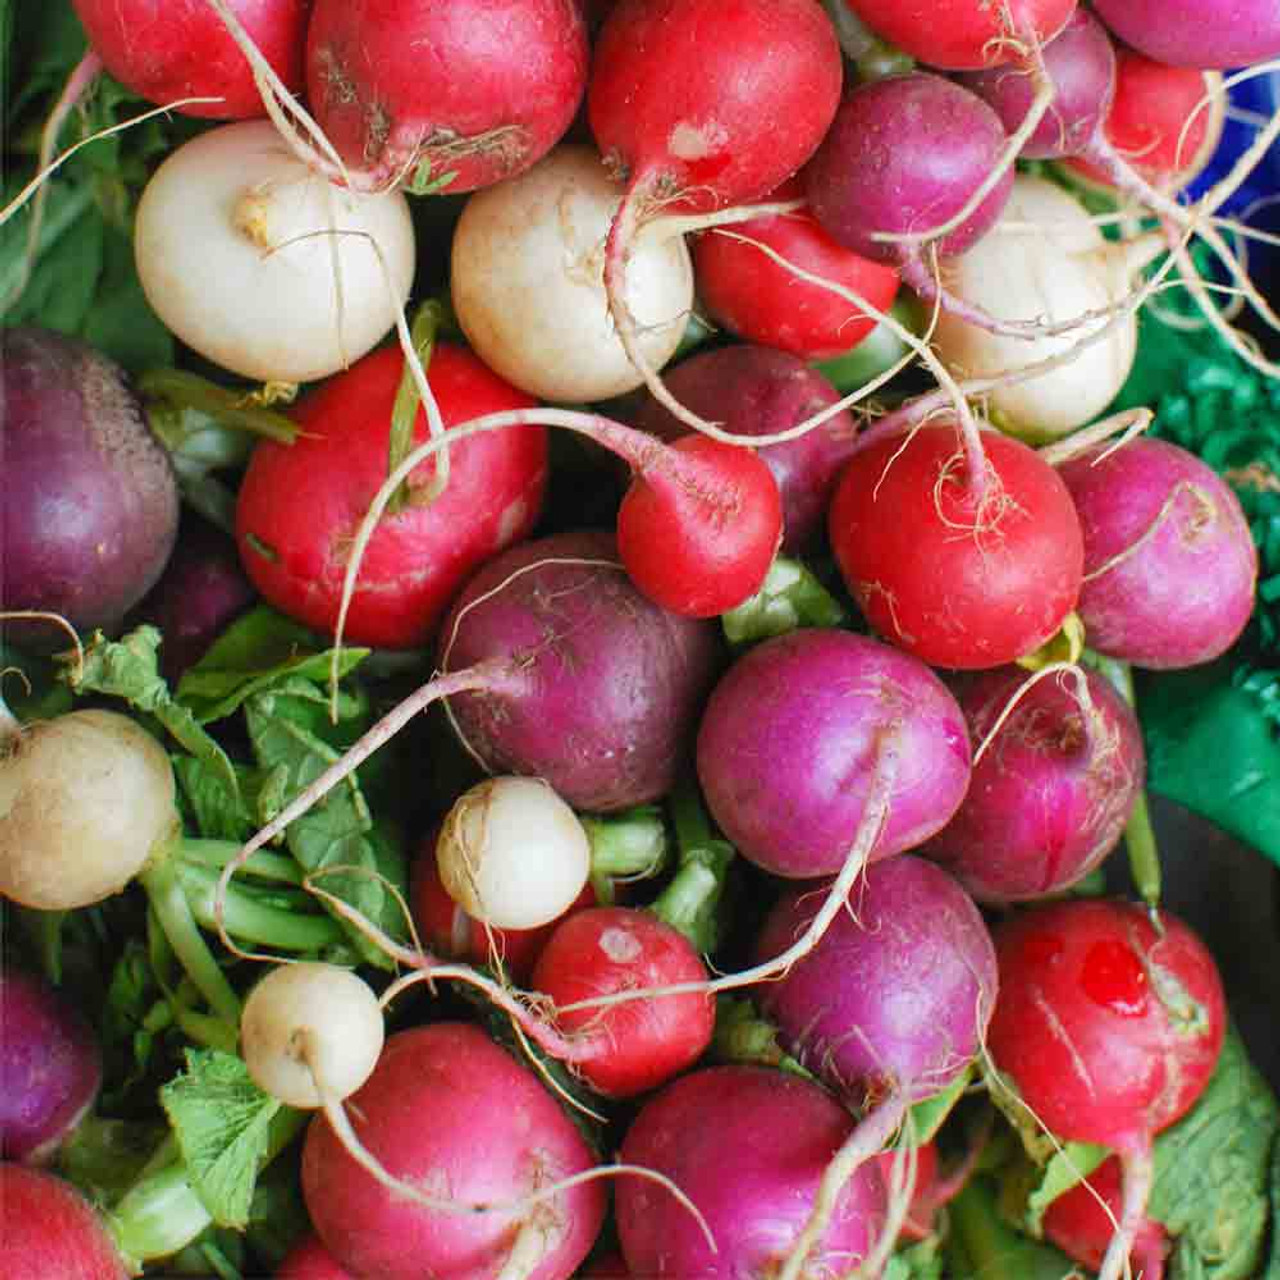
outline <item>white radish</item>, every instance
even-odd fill
[[[187,346],[232,372],[257,381],[303,382],[327,377],[369,351],[394,325],[409,294],[415,266],[414,233],[406,199],[398,190],[364,195],[334,186],[297,160],[268,120],[225,125],[197,136],[173,152],[152,176],[138,206],[134,236],[135,260],[146,296],[160,318]]]
[[[1156,236],[1121,244],[1107,241],[1081,206],[1063,189],[1043,179],[1021,176],[1015,180],[1009,202],[996,226],[968,252],[949,261],[943,268],[943,281],[956,295],[1005,321],[1044,320],[1046,332],[1033,340],[994,334],[945,312],[938,317],[933,343],[947,368],[960,378],[987,378],[1018,370],[1082,345],[1076,355],[1040,376],[996,387],[988,395],[990,420],[1011,433],[1037,443],[1055,439],[1094,419],[1118,393],[1132,368],[1137,342],[1137,313],[1117,314],[1132,295],[1136,273],[1163,247]],[[1105,326],[1110,326],[1104,339],[1082,343]]]
[[[506,776],[485,780],[459,797],[444,821],[437,843],[437,861],[441,879],[449,895],[472,917],[497,928],[530,929],[550,922],[565,912],[585,887],[590,871],[590,840],[574,810],[542,779]]]
[[[288,1105],[311,1110],[344,1099],[361,1087],[374,1071],[386,1036],[382,1011],[374,991],[353,972],[325,963],[303,962],[278,965],[256,984],[246,999],[240,1023],[241,1053],[251,1076],[261,1088]]]
[[[463,209],[452,243],[451,295],[457,317],[472,346],[488,365],[530,394],[556,402],[585,403],[624,394],[643,382],[614,330],[603,281],[605,239],[623,193],[608,176],[599,154],[587,146],[562,145],[526,173],[473,194]],[[693,305],[693,270],[682,235],[642,237],[633,248],[627,271],[626,301],[638,324],[640,347],[654,369],[663,366],[675,353]]]

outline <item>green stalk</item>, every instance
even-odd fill
[[[839,602],[800,560],[780,556],[776,558],[758,592],[740,606],[722,615],[721,622],[727,639],[734,645],[745,645],[805,627],[839,627],[848,621],[848,615]]]
[[[578,815],[591,843],[591,881],[598,903],[609,904],[615,900],[614,882],[650,878],[657,875],[667,863],[670,852],[666,825],[658,806],[644,805],[616,814],[604,816]]]
[[[228,389],[191,372],[172,368],[147,370],[138,380],[138,390],[145,400],[160,402],[160,414],[190,409],[215,420],[220,425],[290,445],[299,433],[296,424],[283,414],[254,403],[243,391]]]
[[[395,471],[414,448],[414,428],[421,403],[418,387],[406,362],[397,391],[393,408],[388,453],[388,475]],[[440,330],[446,318],[446,308],[440,300],[430,299],[420,306],[414,318],[410,333],[411,344],[424,370],[428,369]],[[407,479],[391,498],[386,507],[386,516],[395,515],[409,505],[412,495]]]
[[[242,846],[238,842],[196,837],[184,836],[178,850],[178,857],[184,865],[220,872],[237,856]],[[290,857],[256,850],[237,872],[270,882],[298,887],[303,886],[304,874],[296,861]]]

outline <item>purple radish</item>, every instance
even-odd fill
[[[902,1123],[909,1106],[944,1089],[969,1067],[983,1043],[997,993],[997,962],[992,939],[976,906],[949,872],[923,858],[905,855],[869,866],[862,881],[814,949],[781,978],[757,988],[761,1009],[777,1024],[781,1043],[795,1058],[864,1113],[826,1174],[836,1185],[880,1150]],[[807,928],[823,894],[796,888],[776,903],[756,942],[762,959],[781,953]]]
[[[622,1146],[621,1159],[667,1174],[692,1200],[706,1219],[718,1247],[713,1253],[691,1216],[660,1188],[639,1179],[622,1177],[616,1187],[616,1216],[622,1251],[630,1274],[650,1280],[665,1276],[677,1280],[774,1276],[794,1248],[807,1221],[826,1166],[847,1139],[853,1125],[847,1110],[816,1083],[766,1067],[722,1066],[698,1070],[678,1078],[650,1099],[632,1121]],[[809,1275],[847,1275],[869,1253],[885,1219],[885,1190],[878,1168],[870,1163],[844,1185],[825,1229],[811,1254]]]
[[[0,442],[4,460],[4,498],[0,520],[0,544],[4,550],[4,570],[0,583],[0,607],[7,611],[36,610],[59,613],[78,629],[114,628],[158,579],[175,545],[179,512],[178,486],[167,454],[151,433],[123,370],[83,342],[39,328],[14,328],[0,336]],[[12,638],[23,645],[66,644],[64,632],[24,622],[13,626]]]
[[[1132,710],[1106,679],[1082,668],[1038,678],[1015,666],[984,673],[964,686],[959,695],[976,749],[970,789],[955,816],[921,851],[946,867],[978,902],[1001,903],[1045,896],[1071,887],[1100,864],[1119,839],[1145,779],[1145,757],[1140,726]]]
[[[51,1159],[95,1101],[102,1081],[101,1053],[95,1033],[76,1008],[55,988],[38,976],[8,965],[0,973],[0,1139],[0,1159],[39,1164]]]
[[[951,693],[921,660],[875,640],[835,629],[806,629],[766,641],[742,656],[717,684],[704,713],[697,740],[697,772],[714,820],[743,856],[772,873],[800,880],[839,872],[872,823],[871,861],[920,845],[944,825],[960,805],[970,778],[970,746],[962,711]]]
[[[1259,560],[1239,499],[1212,469],[1188,450],[1164,441],[1138,437],[1118,447],[1095,446],[1058,467],[1075,503],[1084,535],[1085,575],[1077,608],[1086,628],[1088,643],[1094,650],[1144,668],[1173,669],[1205,663],[1223,654],[1239,636],[1252,614]]]
[[[1116,36],[1150,58],[1171,65],[1220,70],[1264,62],[1280,56],[1280,9],[1270,0],[1093,0],[1095,10]]]
[[[796,356],[775,348],[737,344],[697,353],[666,374],[665,384],[678,401],[698,415],[717,420],[725,431],[748,436],[764,436],[786,431],[838,403],[839,395],[823,375]],[[849,411],[841,410],[797,438],[759,446],[758,453],[771,469],[782,496],[784,527],[783,551],[795,552],[807,545],[821,528],[840,467],[854,451],[857,428]],[[632,424],[667,441],[687,433],[688,428],[649,394],[633,416]]]

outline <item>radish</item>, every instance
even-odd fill
[[[236,520],[241,557],[252,582],[271,604],[319,631],[334,631],[338,621],[344,583],[355,535],[371,499],[386,476],[392,413],[403,364],[399,351],[389,348],[372,353],[304,398],[291,413],[303,433],[290,447],[262,441],[254,452],[239,491]],[[451,446],[449,480],[442,492],[432,495],[435,465],[427,462],[410,474],[407,506],[380,519],[370,541],[347,617],[347,632],[356,642],[397,649],[419,647],[431,637],[455,593],[480,563],[530,532],[539,515],[547,472],[546,433],[536,427],[492,433]],[[463,348],[439,343],[432,354],[427,377],[446,424],[532,403]],[[414,430],[419,441],[427,437],[426,415],[419,409]]]
[[[568,910],[587,885],[591,866],[591,847],[585,828],[571,808],[541,779],[503,776],[482,781],[459,797],[444,820],[435,851],[440,877],[450,896],[473,918],[497,928],[527,930],[550,923]]]
[[[1076,604],[1084,571],[1083,533],[1067,488],[1052,467],[1026,445],[993,432],[982,435],[991,482],[986,496],[976,501],[965,473],[969,465],[952,426],[933,421],[905,436],[896,433],[870,441],[846,464],[829,512],[829,534],[846,585],[876,631],[925,662],[946,667],[977,669],[999,666],[1033,652],[1054,635]]]
[[[804,282],[743,240],[711,230],[693,238],[692,249],[699,299],[711,317],[749,343],[779,348],[808,361],[834,358],[853,350],[878,322],[830,292]],[[895,267],[867,258],[837,243],[804,207],[789,213],[766,215],[743,222],[737,229],[746,239],[772,247],[785,259],[862,296],[879,312],[888,311],[898,290],[899,278]],[[772,194],[771,199],[783,201],[802,195],[801,182],[792,179]],[[712,412],[691,406],[696,414]]]
[[[467,200],[452,239],[450,293],[457,318],[477,354],[493,369],[533,395],[560,402],[598,401],[625,393],[641,383],[610,318],[603,277],[604,241],[621,195],[592,147],[565,144],[520,177],[493,185]],[[634,245],[626,277],[626,305],[640,327],[637,341],[654,369],[666,364],[680,343],[693,302],[693,274],[684,238],[643,236]]]
[[[706,981],[707,971],[692,944],[678,931],[649,911],[622,907],[599,907],[573,913],[558,925],[539,955],[531,980],[532,989],[549,997],[557,1008],[556,1024],[572,1040],[572,1068],[597,1092],[613,1097],[630,1097],[654,1089],[694,1064],[710,1045],[715,1021],[715,1003],[707,993],[657,994],[652,998],[597,1008],[571,1009],[572,1004],[623,991],[639,991]]]
[[[1118,901],[1080,899],[1030,909],[994,928],[1001,986],[987,1041],[992,1061],[1033,1120],[1061,1139],[1106,1145],[1120,1157],[1124,1172],[1121,1220],[1099,1270],[1100,1280],[1116,1280],[1122,1273],[1142,1223],[1153,1179],[1152,1137],[1188,1111],[1211,1078],[1225,1035],[1226,1009],[1220,976],[1205,945],[1183,922],[1163,910],[1149,917],[1145,909]]]
[[[219,101],[178,107],[187,115],[240,120],[265,114],[252,68],[207,0],[72,0],[93,51],[111,75],[133,93],[161,105],[192,97],[212,97]],[[261,53],[287,87],[297,90],[303,82],[303,52],[311,0],[229,0],[229,6]]]
[[[834,29],[816,0],[620,0],[607,17],[595,46],[587,98],[588,123],[607,164],[628,184],[613,222],[605,248],[604,279],[611,312],[624,348],[654,394],[680,413],[645,360],[625,281],[640,228],[662,213],[712,212],[760,198],[800,168],[812,154],[833,120],[841,90],[842,60]]]
[[[774,874],[801,879],[837,873],[869,831],[870,842],[859,855],[872,862],[915,846],[940,829],[955,812],[969,783],[970,753],[962,712],[944,685],[922,662],[875,640],[834,629],[808,629],[763,642],[738,659],[715,688],[702,719],[697,742],[697,771],[712,817],[741,855]]]
[[[697,415],[719,418],[725,430],[746,439],[786,432],[837,406],[838,396],[828,381],[796,356],[764,346],[739,344],[696,352],[669,372],[665,382],[674,396]],[[848,410],[839,410],[800,435],[759,446],[758,456],[768,465],[778,485],[782,503],[783,529],[782,550],[795,553],[812,541],[820,530],[840,466],[853,454],[856,427]],[[688,432],[684,424],[653,396],[645,395],[630,419],[641,429],[668,441]]]
[[[578,1183],[521,1209],[503,1207],[564,1178],[589,1171],[595,1163],[588,1146],[541,1082],[472,1025],[443,1022],[399,1032],[389,1037],[374,1072],[350,1101],[352,1128],[368,1152],[396,1179],[453,1202],[456,1209],[431,1208],[381,1184],[346,1150],[326,1117],[316,1116],[308,1130],[302,1155],[302,1186],[308,1212],[325,1247],[341,1265],[356,1275],[411,1280],[433,1273],[470,1280],[527,1276],[542,1280],[568,1280],[591,1247],[604,1217],[604,1194],[597,1183]],[[489,1212],[468,1212],[469,1205],[493,1207]]]
[[[308,100],[320,128],[366,187],[381,187],[403,179],[417,185],[440,183],[451,193],[469,191],[521,172],[543,156],[569,128],[587,85],[588,45],[583,12],[576,0],[485,0],[463,7],[440,0],[314,0],[305,53]]]
[[[630,1274],[645,1280],[778,1275],[807,1220],[828,1161],[846,1140],[853,1123],[844,1108],[820,1086],[796,1075],[754,1066],[723,1066],[694,1071],[675,1080],[646,1102],[627,1128],[621,1158],[665,1173],[687,1192],[709,1222],[717,1246],[712,1250],[683,1213],[673,1213],[667,1200],[638,1179],[623,1176],[616,1191],[616,1216],[621,1247]],[[878,1168],[869,1164],[847,1182],[833,1204],[826,1227],[812,1250],[806,1276],[846,1275],[869,1254],[885,1219],[885,1192]]]
[[[1030,677],[1022,668],[999,668],[966,683],[959,695],[977,749],[970,788],[954,817],[921,851],[945,866],[980,903],[999,903],[1045,896],[1070,888],[1102,862],[1118,841],[1144,784],[1145,760],[1141,730],[1133,711],[1109,682],[1095,672],[1079,669],[1052,677]]]
[[[327,377],[367,352],[391,329],[409,293],[415,262],[413,230],[405,197],[396,191],[362,195],[330,185],[295,157],[269,121],[248,121],[219,126],[190,140],[169,154],[148,182],[138,206],[134,230],[135,265],[148,300],[160,319],[188,346],[229,371],[253,380],[299,382]]]
[[[924,859],[904,854],[869,866],[847,910],[834,920],[814,949],[779,979],[758,988],[760,1007],[777,1025],[785,1050],[861,1111],[862,1117],[824,1173],[824,1186],[837,1188],[875,1156],[904,1121],[909,1106],[944,1089],[968,1069],[981,1048],[997,994],[996,958],[990,934],[975,905],[947,872]],[[822,895],[795,889],[776,903],[756,940],[759,957],[778,955],[807,928]]]
[[[102,1056],[97,1036],[80,1011],[63,994],[40,977],[7,964],[0,972],[0,1143],[0,1158],[35,1164],[49,1162],[92,1106],[102,1084]]]
[[[1097,445],[1062,464],[1058,470],[1077,509],[1084,538],[1084,577],[1078,606],[1092,648],[1144,668],[1179,668],[1209,661],[1225,652],[1238,638],[1252,614],[1258,569],[1257,551],[1238,498],[1209,466],[1190,452],[1168,442],[1139,437],[1111,449]]]
[[[309,1233],[296,1243],[272,1274],[274,1280],[356,1280],[350,1272],[339,1266],[314,1233]]]
[[[0,1163],[0,1273],[8,1280],[49,1280],[53,1277],[74,1277],[78,1280],[125,1280],[131,1273],[92,1206],[71,1183],[50,1173],[5,1161]]]
[[[0,336],[0,445],[4,451],[4,500],[0,507],[0,541],[4,556],[0,598],[4,610],[56,612],[80,630],[114,629],[157,581],[175,546],[179,512],[178,486],[168,455],[149,429],[123,369],[81,341],[42,329],[13,327]],[[45,635],[31,624],[11,624],[11,636],[20,643],[43,647]]]
[[[1119,38],[1149,57],[1170,65],[1223,69],[1262,62],[1280,56],[1280,12],[1267,0],[1161,0],[1157,14],[1130,0],[1093,0],[1093,7]]]

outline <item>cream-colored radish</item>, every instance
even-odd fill
[[[462,211],[452,245],[451,294],[456,315],[473,348],[491,368],[527,392],[549,401],[576,403],[603,400],[635,389],[643,380],[626,353],[613,325],[603,281],[605,239],[623,192],[609,177],[598,153],[588,146],[562,145],[526,173],[473,194]],[[675,353],[693,305],[693,270],[683,236],[654,234],[637,240],[628,263],[626,301],[638,324],[641,347],[653,368],[661,368]]]
[[[585,887],[590,871],[590,839],[574,811],[544,780],[504,775],[477,784],[457,800],[444,821],[437,843],[437,864],[446,892],[472,917],[497,928],[528,929],[548,923],[564,913]]]
[[[119,891],[179,834],[173,772],[165,750],[148,732],[126,716],[110,711],[89,708],[25,726],[0,745],[0,895],[37,910],[71,910],[97,903]]]
[[[366,195],[338,188],[300,163],[268,120],[228,124],[197,136],[171,154],[151,178],[138,205],[134,236],[135,257],[144,292],[159,317],[185,344],[229,371],[259,381],[303,382],[330,376],[367,352],[391,330],[408,296],[415,267],[414,235],[406,197],[398,190]]]
[[[383,1015],[376,994],[360,977],[348,970],[324,963],[300,962],[279,965],[258,982],[246,998],[240,1024],[241,1053],[252,1078],[261,1088],[288,1105],[310,1110],[347,1097],[361,1087],[371,1075],[381,1053],[385,1035]]]
[[[1136,273],[1159,251],[1162,243],[1155,235],[1126,243],[1108,242],[1074,198],[1057,185],[1039,178],[1018,176],[1001,219],[981,241],[943,267],[943,281],[955,294],[1006,321],[1043,319],[1047,332],[1032,340],[990,333],[945,312],[938,316],[933,342],[944,364],[959,378],[989,378],[1016,371],[1079,347],[1078,354],[1041,375],[995,387],[987,396],[990,419],[1005,431],[1036,443],[1054,440],[1091,420],[1110,403],[1130,373],[1137,347],[1137,312],[1124,306],[1134,293]]]

